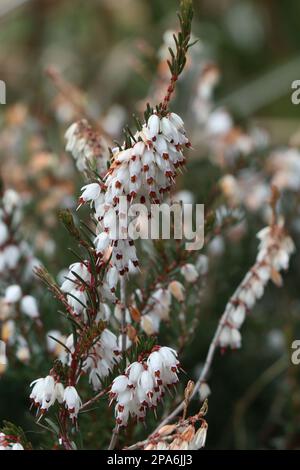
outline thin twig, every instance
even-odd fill
[[[121,347],[123,356],[125,355],[126,349],[127,336],[126,327],[126,281],[124,276],[121,276],[120,283],[120,290],[121,310],[121,330],[122,340]]]
[[[120,290],[121,312],[121,340],[122,338],[121,344],[122,354],[125,358],[126,348],[127,337],[126,324],[126,281],[124,276],[121,276],[120,281]],[[111,440],[109,445],[108,450],[113,450],[117,443],[119,431],[119,426],[117,425],[113,428]]]
[[[80,411],[81,411],[85,409],[95,402],[104,395],[108,392],[109,388],[110,387],[108,387],[103,390],[102,390],[96,395],[86,402],[81,406]]]
[[[113,450],[115,448],[118,438],[119,431],[119,427],[118,426],[114,426],[116,427],[113,430],[111,440],[109,445],[108,450]]]

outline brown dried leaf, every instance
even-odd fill
[[[278,287],[282,287],[283,283],[282,277],[280,273],[274,269],[272,269],[271,272],[271,278],[274,284]]]
[[[139,310],[135,307],[134,306],[130,306],[129,309],[131,317],[135,322],[140,323],[141,319],[141,314]]]
[[[135,342],[137,337],[137,332],[135,328],[131,325],[127,325],[127,333],[128,337],[131,341]]]

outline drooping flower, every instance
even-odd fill
[[[192,283],[196,281],[199,276],[199,274],[197,270],[193,264],[188,263],[182,266],[180,271],[183,276],[187,282]]]
[[[15,284],[13,285],[11,285],[6,288],[4,298],[7,303],[15,303],[19,301],[21,299],[22,295],[22,291],[20,286]]]
[[[21,311],[26,315],[32,318],[36,318],[39,317],[39,312],[38,305],[36,300],[33,296],[29,295],[26,295],[22,297],[20,304]]]
[[[71,386],[69,386],[64,389],[63,398],[63,402],[65,403],[65,407],[67,408],[69,415],[72,420],[76,419],[80,408],[82,403],[80,398],[75,387]]]
[[[31,387],[33,387],[30,396],[31,401],[37,406],[42,413],[46,412],[55,402],[57,399],[59,403],[62,403],[62,399],[63,393],[64,388],[62,384],[51,375],[49,375],[44,378],[37,379],[30,384]]]

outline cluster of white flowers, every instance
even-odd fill
[[[39,412],[44,413],[57,401],[60,405],[64,403],[65,407],[68,411],[70,419],[75,420],[77,416],[82,403],[75,387],[71,386],[64,387],[60,381],[55,379],[52,375],[49,375],[44,378],[40,378],[32,382],[29,386],[33,387],[30,396],[31,401],[38,407]]]
[[[142,359],[132,363],[126,369],[124,374],[115,378],[112,385],[110,395],[112,400],[116,401],[115,413],[117,426],[126,426],[130,416],[140,421],[144,421],[147,409],[155,409],[165,394],[165,388],[174,386],[178,381],[178,376],[179,364],[176,351],[168,347],[155,346],[147,359]]]
[[[76,165],[79,171],[85,171],[88,167],[88,161],[91,165],[95,162],[97,170],[100,175],[105,174],[107,170],[107,165],[109,153],[105,149],[100,137],[97,132],[94,131],[87,121],[83,119],[71,125],[66,132],[65,137],[67,141],[66,150],[71,152],[76,162]]]
[[[73,335],[70,335],[68,338],[64,335],[58,330],[49,330],[46,335],[46,339],[47,351],[52,355],[58,358],[62,363],[66,363],[67,356],[65,347],[62,345],[66,345],[70,350],[69,343],[71,337],[71,343],[73,346]]]
[[[21,361],[27,363],[31,355],[27,341],[24,336],[20,333],[15,320],[16,315],[20,312],[35,320],[39,318],[38,308],[36,299],[31,295],[22,296],[21,288],[17,285],[12,285],[6,288],[4,297],[0,301],[1,310],[0,314],[0,318],[3,322],[2,327],[2,339],[5,343],[14,347],[16,351],[16,357]],[[7,365],[7,360],[5,364]]]
[[[14,190],[8,189],[4,193],[1,199],[0,220],[0,273],[3,275],[8,272],[15,270],[17,267],[22,254],[22,248],[15,238],[14,233],[21,219],[21,200],[19,195]]]
[[[164,288],[158,285],[147,301],[145,306],[143,309],[141,319],[141,327],[146,334],[149,335],[158,334],[161,322],[162,321],[168,321],[169,319],[172,296],[179,302],[182,303],[185,299],[185,288],[181,282],[175,280],[170,282],[167,288]],[[193,283],[198,279],[199,273],[195,266],[188,262],[181,267],[180,272],[186,282]],[[135,293],[139,300],[141,301],[139,288]],[[135,301],[132,302],[133,306],[135,306]]]
[[[22,221],[22,200],[18,193],[10,189],[6,189],[2,195],[0,207],[0,274],[2,287],[0,298],[0,321],[2,322],[1,335],[1,339],[7,344],[13,347],[17,358],[26,364],[30,358],[30,350],[25,335],[20,333],[21,329],[19,323],[23,322],[24,316],[39,322],[39,310],[37,301],[35,297],[31,295],[25,294],[26,288],[22,289],[19,284],[16,284],[16,278],[21,285],[29,281],[32,275],[32,268],[40,263],[33,255],[32,251],[28,245],[20,236],[19,227]],[[8,364],[8,359],[5,354],[5,359],[2,363],[0,373],[5,372]]]
[[[278,223],[264,228],[257,235],[260,241],[258,253],[255,265],[247,274],[227,305],[224,315],[226,320],[219,337],[219,344],[221,348],[231,347],[233,349],[241,347],[241,336],[240,329],[245,319],[246,314],[254,305],[257,300],[262,297],[266,285],[271,278],[276,284],[281,284],[281,278],[279,272],[288,269],[289,259],[294,250],[294,244],[291,238],[285,234],[283,220]]]
[[[149,118],[147,123],[135,135],[130,148],[113,148],[113,161],[105,177],[104,182],[92,183],[83,187],[83,191],[80,198],[81,203],[90,202],[95,211],[95,216],[98,223],[98,234],[95,240],[96,251],[100,259],[111,255],[110,266],[107,275],[107,282],[114,291],[119,277],[129,271],[136,271],[138,263],[134,242],[128,236],[127,227],[122,227],[122,236],[118,236],[120,224],[116,227],[116,214],[122,220],[122,208],[119,203],[122,196],[129,202],[138,202],[144,204],[148,207],[152,203],[160,203],[164,193],[170,190],[176,176],[177,170],[185,161],[182,151],[184,146],[191,146],[185,134],[184,125],[180,117],[173,112],[161,118],[155,112]]]
[[[4,294],[4,302],[10,305],[14,304],[15,305],[19,305],[20,311],[26,315],[31,318],[35,318],[39,317],[39,311],[37,301],[32,295],[23,295],[21,287],[18,284],[14,284],[7,287]]]
[[[263,129],[255,128],[249,130],[245,130],[238,126],[236,126],[232,117],[226,108],[216,107],[213,97],[215,88],[219,81],[220,77],[220,72],[216,64],[205,61],[201,67],[196,91],[196,95],[193,101],[193,111],[197,124],[197,136],[201,144],[206,146],[210,149],[209,156],[214,162],[221,166],[234,163],[237,158],[242,155],[247,155],[256,150],[260,150],[266,147],[269,141],[269,136]]]
[[[169,317],[171,302],[171,294],[169,290],[161,287],[158,287],[152,294],[149,298],[143,311],[141,319],[141,327],[147,335],[152,335],[158,333],[161,321],[167,321]]]
[[[220,187],[231,206],[244,205],[252,212],[260,211],[265,208],[270,196],[270,187],[275,186],[280,190],[299,191],[300,185],[300,151],[296,148],[290,147],[274,150],[265,160],[263,168],[256,169],[254,168],[243,168],[234,174],[227,174],[222,177],[220,181]],[[269,181],[271,177],[271,185]]]
[[[67,294],[67,299],[70,306],[76,315],[79,315],[85,312],[88,298],[87,296],[86,289],[88,285],[91,285],[92,281],[92,275],[88,267],[89,265],[87,260],[85,263],[78,262],[73,264],[69,266],[69,271],[65,278],[65,279],[61,286],[62,291]]]
[[[17,283],[9,286],[5,289],[4,296],[0,300],[0,319],[2,323],[1,339],[7,344],[13,347],[15,351],[15,355],[22,363],[28,363],[31,356],[30,349],[25,335],[20,333],[21,329],[16,321],[17,318],[20,313],[35,321],[39,321],[39,312],[37,300],[31,295],[23,295],[21,287]],[[0,373],[5,371],[8,364],[8,360],[6,357],[6,360],[2,365]],[[21,323],[24,318],[20,318]]]
[[[193,264],[189,263],[186,263],[188,264],[184,264],[181,268],[180,271],[186,282],[191,283],[192,283],[196,282],[199,276],[199,274],[196,268]]]
[[[240,171],[237,175],[227,174],[222,177],[219,183],[221,189],[231,207],[235,207],[239,205],[245,206],[249,211],[254,212],[264,209],[270,197],[270,186],[263,176],[263,174],[252,169],[247,168]]]
[[[76,262],[69,266],[67,273],[63,273],[64,280],[61,284],[61,289],[66,295],[68,303],[75,315],[82,315],[84,320],[88,301],[88,297],[87,290],[93,286],[94,280],[92,273],[91,273],[89,261],[85,260],[84,262]],[[111,301],[116,301],[116,298],[114,294],[110,278],[108,273],[107,278],[99,288],[99,293],[102,299],[105,299]],[[109,306],[105,302],[101,302],[99,308],[99,314],[96,319],[108,320],[111,314]]]
[[[163,288],[159,284],[149,298],[143,310],[141,320],[141,327],[147,335],[158,334],[161,321],[168,321],[169,318],[172,296],[179,302],[183,302],[185,298],[185,288],[179,281],[175,280],[170,282],[167,288]],[[185,275],[194,280],[196,271],[195,267],[192,265],[185,265],[182,267]],[[190,266],[192,266],[192,273],[191,275]],[[188,274],[185,272],[187,268]],[[137,290],[137,296],[139,293]]]
[[[89,373],[89,381],[92,385],[93,389],[96,391],[101,389],[101,379],[107,377],[114,367],[121,359],[121,351],[119,347],[116,335],[108,329],[104,329],[99,340],[94,345],[89,352],[88,356],[83,365],[83,370]]]
[[[291,147],[289,148],[283,148],[276,151],[271,154],[266,163],[267,169],[272,175],[272,184],[276,186],[279,190],[288,189],[295,191],[299,191],[300,187],[300,151],[296,148]]]
[[[12,436],[7,436],[3,433],[1,431],[0,436],[0,450],[24,450],[24,448],[20,442],[14,441]]]

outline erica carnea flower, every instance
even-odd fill
[[[117,376],[113,382],[110,395],[112,400],[117,402],[115,409],[117,425],[126,426],[130,416],[142,422],[145,418],[147,409],[155,409],[165,394],[165,388],[174,386],[178,381],[178,376],[179,364],[176,351],[170,348],[156,346],[146,359],[134,362],[127,367],[124,375]]]
[[[186,281],[192,283],[196,281],[198,279],[199,275],[199,274],[196,268],[193,264],[188,263],[182,266],[180,271]]]
[[[12,279],[14,271],[18,268],[21,274],[21,278],[24,275],[26,268],[31,266],[32,262],[38,265],[38,261],[33,259],[33,257],[28,245],[21,239],[19,227],[22,220],[22,200],[18,193],[11,189],[7,189],[1,196],[0,207],[0,274],[3,279]]]
[[[36,300],[33,296],[29,295],[26,295],[22,297],[20,304],[21,311],[26,315],[32,318],[36,318],[39,316],[39,312],[38,305]]]
[[[76,419],[80,408],[82,403],[80,398],[75,387],[71,386],[69,386],[64,389],[63,397],[63,401],[71,419],[74,420]]]
[[[171,302],[171,292],[167,289],[163,288],[158,285],[157,287],[150,296],[143,310],[141,320],[141,327],[147,335],[152,335],[158,333],[161,321],[167,321],[169,318]]]
[[[102,388],[101,380],[109,375],[113,368],[121,359],[120,349],[118,345],[116,335],[106,328],[102,333],[99,340],[96,342],[90,350],[87,358],[84,362],[83,367],[84,370],[89,373],[89,380],[94,390],[98,390]]]
[[[21,299],[22,295],[22,290],[20,286],[18,285],[12,285],[6,288],[6,289],[4,298],[7,303],[15,303],[19,301]]]
[[[66,150],[71,152],[76,162],[76,165],[80,172],[87,169],[89,164],[95,163],[99,174],[105,173],[107,169],[108,151],[106,150],[98,133],[94,131],[85,119],[83,119],[71,125],[66,132],[65,137],[67,141]]]
[[[61,286],[62,291],[67,294],[67,299],[70,306],[76,315],[80,315],[85,311],[88,297],[86,291],[87,285],[91,285],[92,281],[92,275],[89,270],[88,265],[89,267],[88,260],[84,263],[74,263],[69,267],[69,271],[64,281]]]
[[[64,388],[62,384],[52,376],[49,375],[44,378],[40,378],[32,382],[29,386],[33,387],[30,396],[30,398],[37,407],[43,413],[48,410],[48,408],[54,404],[56,400],[60,403],[62,403],[64,399]]]
[[[127,227],[122,227],[125,232],[123,237],[117,235],[115,214],[122,215],[122,208],[119,204],[121,195],[125,197],[129,203],[136,202],[148,205],[161,202],[165,193],[171,190],[179,168],[186,162],[183,153],[183,148],[191,146],[186,135],[182,119],[176,113],[168,113],[164,116],[153,113],[142,127],[132,138],[130,147],[113,148],[113,161],[104,178],[104,182],[92,183],[83,187],[79,203],[88,202],[92,204],[98,225],[98,233],[94,242],[97,254],[101,258],[107,257],[111,251],[110,265],[112,269],[107,273],[107,282],[111,289],[115,289],[118,279],[118,274],[123,275],[127,272],[134,271],[138,265],[138,260],[134,243],[126,233]]]

